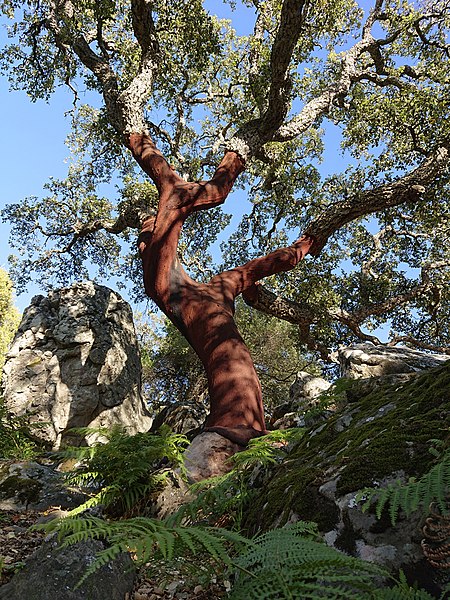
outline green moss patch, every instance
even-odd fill
[[[12,475],[0,484],[0,499],[7,499],[16,498],[23,504],[27,505],[31,503],[39,501],[39,496],[42,486],[39,482],[29,478],[24,478],[17,475]]]
[[[356,392],[362,388],[360,381],[349,381],[347,386],[352,402],[329,419],[326,424],[304,436],[289,455],[287,459],[276,468],[269,482],[253,501],[245,520],[246,529],[251,532],[272,527],[275,523],[281,525],[289,520],[294,512],[301,519],[317,521],[322,532],[331,529],[337,519],[335,505],[318,492],[319,486],[336,476],[336,496],[340,496],[357,491],[385,477],[402,472],[407,476],[420,477],[431,467],[435,458],[429,451],[433,439],[445,440],[448,436],[448,419],[450,411],[450,362],[442,367],[430,370],[405,383],[384,385],[355,400]]]

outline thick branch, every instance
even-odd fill
[[[254,259],[242,266],[224,272],[214,277],[210,283],[214,285],[224,286],[233,291],[234,298],[253,286],[258,281],[266,277],[279,273],[291,270],[301,261],[308,252],[314,241],[312,237],[308,236],[303,236],[288,247],[278,249],[265,256]]]
[[[226,149],[236,151],[244,161],[259,153],[262,145],[269,141],[286,141],[294,139],[303,133],[321,117],[328,112],[336,101],[346,96],[357,77],[361,75],[356,62],[363,53],[372,51],[378,44],[370,32],[371,27],[378,17],[379,3],[369,17],[363,29],[363,36],[354,46],[342,54],[340,73],[338,79],[322,91],[319,95],[304,106],[300,113],[287,123],[281,124],[289,109],[290,101],[287,85],[288,81],[286,72],[294,49],[300,34],[301,20],[304,3],[297,0],[286,0],[283,5],[284,17],[279,29],[283,34],[277,37],[275,44],[282,54],[283,59],[279,71],[274,65],[271,75],[271,82],[269,107],[262,118],[247,122],[226,144]],[[297,22],[293,19],[296,10]]]
[[[291,80],[289,74],[289,66],[302,29],[303,21],[303,13],[307,0],[284,0],[280,17],[280,24],[272,48],[270,61],[271,81],[268,100],[268,107],[262,119],[260,134],[263,140],[271,139],[273,134],[282,124],[287,114],[290,104]]]
[[[425,265],[422,269],[422,281],[406,293],[394,296],[381,303],[365,306],[351,313],[339,307],[331,307],[324,309],[319,313],[314,308],[282,297],[272,292],[259,283],[243,291],[243,298],[248,305],[268,315],[282,319],[299,326],[301,339],[311,351],[320,349],[310,331],[310,327],[325,317],[348,327],[359,340],[371,342],[378,346],[383,344],[378,337],[364,332],[361,328],[364,321],[370,317],[388,314],[394,309],[403,306],[433,289],[434,286],[429,277],[429,271],[449,265],[447,261]],[[408,342],[417,347],[438,352],[450,353],[450,349],[431,345],[409,336],[396,336],[385,345],[395,345],[403,341]],[[323,358],[323,345],[320,350]]]
[[[239,156],[233,152],[227,152],[218,167],[210,181],[206,182],[200,182],[198,191],[195,195],[192,207],[195,210],[202,210],[211,208],[219,205],[224,202],[236,180],[239,174],[243,172],[245,167],[243,162]]]
[[[446,141],[426,158],[419,167],[395,181],[369,190],[364,191],[345,200],[332,204],[307,227],[305,234],[313,236],[316,240],[310,252],[314,257],[318,255],[331,235],[348,223],[354,220],[381,210],[394,207],[404,203],[417,202],[426,191],[426,187],[432,183],[436,177],[443,173],[448,166],[450,143]]]
[[[152,4],[146,0],[132,0],[132,13],[133,29],[137,40],[141,48],[141,57],[139,71],[128,86],[120,95],[117,103],[122,115],[123,127],[121,133],[126,135],[133,133],[144,134],[148,133],[147,125],[144,116],[144,108],[151,95],[154,77],[159,64],[159,45],[151,11]]]
[[[172,168],[149,136],[145,134],[134,133],[128,136],[128,146],[132,152],[133,156],[145,173],[147,173],[154,183],[160,193],[167,189],[172,188],[177,182],[184,182],[181,178]]]
[[[303,323],[308,325],[315,321],[316,316],[313,310],[310,308],[276,294],[260,283],[257,283],[247,289],[242,293],[243,298],[248,305],[268,315],[277,317],[293,324],[299,325]]]
[[[118,95],[118,84],[116,75],[105,57],[101,57],[93,51],[85,37],[80,33],[73,37],[69,37],[65,28],[59,25],[59,20],[73,20],[76,12],[71,0],[54,0],[49,3],[49,13],[46,21],[46,25],[49,31],[53,34],[56,44],[62,51],[67,52],[70,47],[85,67],[92,72],[98,81],[102,88],[105,104],[111,123],[115,129],[121,131],[123,127],[122,119],[117,110],[116,103]]]

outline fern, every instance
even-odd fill
[[[392,588],[381,587],[382,581],[391,579],[388,572],[380,567],[341,553],[327,546],[320,540],[316,524],[300,522],[293,525],[270,531],[256,538],[255,543],[242,555],[234,561],[240,571],[231,594],[231,600],[285,600],[309,599],[376,600],[380,599],[393,600],[429,600],[433,598],[426,591],[411,589],[402,575]]]
[[[12,458],[17,460],[24,459],[30,459],[36,456],[42,448],[32,439],[32,430],[43,426],[43,423],[29,423],[29,415],[16,416],[8,414],[6,406],[2,397],[0,397],[0,457],[6,459]]]
[[[70,513],[73,516],[95,506],[102,504],[116,514],[133,514],[153,491],[163,485],[167,471],[160,467],[164,461],[183,470],[183,451],[188,442],[184,436],[171,433],[168,428],[162,428],[158,434],[141,433],[133,436],[128,435],[121,429],[117,427],[109,431],[100,429],[96,430],[88,429],[76,430],[77,434],[86,435],[96,433],[108,438],[108,442],[104,444],[98,443],[92,447],[70,448],[60,453],[62,459],[76,459],[79,465],[67,475],[68,483],[99,490],[93,493],[90,499]]]
[[[63,547],[91,539],[100,539],[107,542],[108,547],[98,553],[96,559],[83,576],[78,585],[104,565],[108,564],[122,552],[130,552],[138,565],[159,559],[170,561],[187,554],[195,556],[205,552],[211,560],[221,564],[232,565],[229,547],[238,549],[250,546],[252,542],[235,532],[213,527],[184,527],[171,525],[166,522],[155,519],[140,517],[119,521],[108,521],[88,516],[83,518],[75,517],[68,517],[35,527],[39,529],[43,529],[49,533],[56,532]]]
[[[406,485],[398,481],[383,489],[373,488],[366,488],[357,495],[358,500],[365,499],[361,510],[366,511],[375,499],[376,503],[376,515],[379,520],[385,507],[389,505],[389,514],[392,524],[396,523],[400,510],[404,511],[407,517],[421,506],[428,507],[433,501],[445,515],[448,511],[448,496],[450,488],[450,449],[446,449],[439,462],[432,467],[429,471],[418,480],[411,477]]]
[[[281,459],[285,457],[285,453],[280,449],[289,443],[298,441],[304,434],[304,430],[296,428],[293,429],[279,430],[272,431],[267,435],[252,439],[249,443],[247,448],[233,455],[230,459],[236,469],[244,470],[253,468],[258,465],[265,466],[276,463]]]
[[[343,554],[327,546],[319,540],[315,524],[301,522],[287,527],[270,531],[258,537],[253,547],[235,561],[237,566],[251,573],[250,577],[245,574],[239,574],[231,596],[233,600],[307,598],[341,598],[346,599],[371,598],[376,578],[389,576],[383,569]]]

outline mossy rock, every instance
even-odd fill
[[[32,479],[21,477],[18,475],[11,475],[4,480],[0,485],[0,500],[16,499],[22,505],[27,506],[33,503],[38,502],[42,488],[42,485],[37,481]]]
[[[245,515],[244,524],[248,534],[282,525],[293,518],[316,521],[322,531],[329,531],[338,520],[335,503],[319,491],[324,484],[334,485],[332,497],[339,498],[371,486],[387,477],[400,475],[419,477],[429,470],[436,458],[429,451],[433,439],[448,440],[448,419],[450,411],[450,361],[443,366],[432,369],[403,383],[385,384],[361,396],[361,382],[349,380],[339,386],[346,388],[350,398],[360,397],[358,401],[354,400],[318,428],[310,430],[293,449],[288,456],[272,473],[265,485],[258,491]]]

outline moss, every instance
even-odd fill
[[[24,478],[17,475],[12,475],[0,484],[0,499],[8,499],[16,497],[21,503],[26,505],[38,501],[42,485],[38,482],[29,478]]]
[[[362,386],[359,381],[346,383],[346,388],[352,399],[352,403],[331,417],[325,425],[303,437],[282,464],[278,466],[268,483],[249,508],[244,522],[248,531],[254,531],[285,523],[294,511],[301,519],[318,521],[321,531],[330,530],[336,518],[334,512],[327,516],[322,513],[329,508],[322,506],[323,496],[318,494],[319,486],[337,476],[336,496],[342,496],[373,485],[375,481],[402,471],[408,476],[419,477],[432,466],[434,458],[429,451],[432,439],[444,439],[448,432],[446,428],[450,406],[450,362],[442,367],[428,371],[402,384],[395,383],[381,386]],[[355,400],[361,389],[370,389],[369,393]],[[342,426],[350,421],[343,416],[351,416],[350,426]]]

